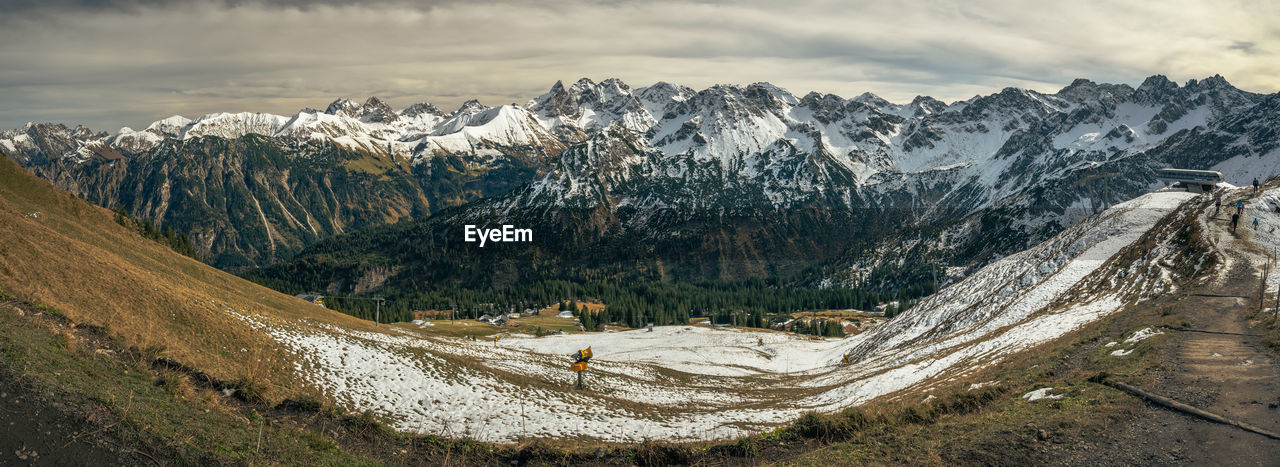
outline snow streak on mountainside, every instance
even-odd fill
[[[21,162],[62,156],[84,161],[93,155],[79,149],[94,142],[135,154],[155,147],[165,138],[189,139],[204,136],[235,138],[249,134],[334,141],[350,147],[385,152],[389,144],[397,154],[419,162],[439,153],[484,152],[484,145],[502,147],[523,145],[548,147],[581,142],[613,125],[643,135],[642,146],[667,156],[683,155],[720,162],[726,176],[750,178],[772,149],[787,148],[855,175],[858,187],[885,184],[931,171],[957,171],[997,190],[996,198],[1044,175],[1009,169],[1030,164],[1065,169],[1080,163],[1098,163],[1155,146],[1180,131],[1209,125],[1264,101],[1264,96],[1240,91],[1216,76],[1181,87],[1156,75],[1137,88],[1078,80],[1054,95],[1012,88],[948,105],[922,95],[908,104],[893,104],[869,93],[850,99],[812,92],[800,98],[766,82],[743,86],[719,85],[700,91],[665,83],[634,90],[615,78],[597,84],[585,78],[568,87],[556,82],[549,92],[522,106],[485,107],[473,99],[448,116],[429,104],[417,104],[397,112],[375,97],[362,104],[343,99],[334,102],[323,112],[308,108],[290,117],[255,113],[216,113],[189,120],[179,115],[158,121],[141,131],[123,128],[114,135],[35,124],[1,134],[0,146]]]
[[[390,336],[230,312],[291,348],[299,357],[297,369],[338,401],[386,416],[401,430],[462,435],[493,441],[512,441],[525,437],[591,438],[612,441],[720,439],[765,430],[812,410],[831,411],[904,390],[923,390],[937,385],[978,383],[974,372],[1010,354],[1056,338],[1145,297],[1172,288],[1175,274],[1159,265],[1195,260],[1178,256],[1196,249],[1179,247],[1175,233],[1191,209],[1179,207],[1191,194],[1161,191],[1113,207],[1039,246],[996,262],[873,331],[840,340],[816,341],[785,333],[685,326],[658,327],[651,330],[531,337],[511,337],[490,343],[417,332],[413,325],[396,326]],[[570,352],[590,346],[594,349],[587,391],[568,391]],[[840,365],[844,354],[853,355],[855,364]]]
[[[278,139],[327,142],[351,149],[411,158],[416,162],[439,154],[480,152],[485,147],[539,146],[554,152],[563,147],[529,113],[516,106],[487,108],[472,100],[448,116],[428,103],[415,104],[398,112],[376,97],[370,97],[363,105],[344,99],[335,100],[325,111],[304,109],[292,116],[244,112],[209,114],[192,120],[182,116],[174,116],[155,122],[140,132],[125,126],[114,135],[92,133],[82,127],[72,130],[56,124],[29,124],[24,128],[0,133],[0,147],[21,163],[26,164],[49,158],[65,158],[86,163],[96,155],[79,149],[86,146],[108,146],[129,154],[139,154],[156,148],[166,139],[189,140],[202,137],[234,139],[249,135],[259,135]]]
[[[435,209],[516,189],[504,200],[483,210],[529,220],[554,221],[561,208],[598,210],[593,228],[634,233],[645,239],[668,236],[667,228],[693,220],[747,218],[770,223],[782,211],[796,211],[828,229],[850,229],[850,235],[871,237],[904,226],[942,232],[926,240],[886,239],[872,250],[846,253],[862,262],[834,281],[853,281],[867,268],[894,261],[877,252],[926,247],[948,264],[981,264],[1044,239],[1087,215],[1155,187],[1152,169],[1167,166],[1222,169],[1231,181],[1280,167],[1279,94],[1264,96],[1236,89],[1219,76],[1178,85],[1157,74],[1136,87],[1078,80],[1053,95],[1014,88],[949,104],[923,96],[901,105],[867,93],[851,98],[815,93],[797,96],[770,84],[719,85],[699,91],[666,82],[635,89],[616,79],[559,84],[523,106],[487,107],[471,100],[449,115],[424,102],[397,111],[378,99],[334,101],[324,112],[308,109],[291,116],[246,113],[167,118],[139,131],[124,128],[114,135],[44,123],[0,133],[0,150],[73,193],[101,193],[89,199],[104,205],[123,204],[135,214],[167,221],[158,184],[122,186],[89,166],[134,163],[127,170],[151,181],[172,176],[149,162],[172,158],[197,141],[257,135],[271,142],[289,164],[306,164],[327,147],[380,158],[385,169],[408,175],[415,188],[395,202]],[[282,215],[265,215],[265,229],[288,232],[309,215],[286,206]],[[279,198],[309,199],[328,195],[323,183]],[[384,176],[375,186],[401,190],[406,179]],[[122,203],[119,190],[139,194],[136,202]],[[227,218],[260,218],[257,212],[233,212]],[[265,235],[258,245],[240,250],[267,251]],[[191,180],[173,180],[169,189],[180,189]],[[343,163],[366,170],[372,163]],[[882,226],[878,232],[855,226]],[[317,230],[319,237],[340,232]]]
[[[1149,194],[1137,199],[1116,205],[1098,215],[1090,217],[1035,247],[1009,256],[985,267],[954,286],[942,290],[893,320],[868,332],[864,340],[850,350],[858,361],[883,360],[896,364],[945,353],[952,347],[972,342],[975,338],[998,334],[1001,329],[1024,322],[1062,297],[1074,286],[1101,266],[1122,248],[1133,243],[1153,225],[1184,201],[1194,196],[1185,192],[1168,191]],[[1086,296],[1072,301],[1065,311],[1077,313],[1072,316],[1043,315],[1036,318],[1042,322],[1059,321],[1060,325],[1088,315],[1079,315],[1078,310],[1096,308],[1103,310],[1116,309],[1120,296]],[[1166,277],[1160,276],[1142,293],[1159,293],[1168,291],[1171,284]],[[1065,332],[1061,329],[1020,326],[1005,334],[1048,332],[1052,334]],[[1136,267],[1164,260],[1171,250],[1155,250]]]

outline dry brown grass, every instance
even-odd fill
[[[284,397],[295,381],[285,350],[273,340],[239,321],[224,310],[294,319],[305,317],[354,329],[373,329],[369,323],[306,303],[249,282],[186,257],[115,223],[111,213],[59,190],[20,167],[6,157],[0,155],[0,289],[22,299],[55,307],[74,321],[107,328],[131,347],[156,350],[156,354],[199,368],[222,380],[246,379],[263,384],[269,397]]]
[[[602,303],[581,302],[582,301],[576,303],[586,311],[594,313],[598,313],[608,306]],[[558,304],[554,304],[539,311],[538,316],[548,316],[555,317],[560,312]]]

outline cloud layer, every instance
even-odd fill
[[[304,107],[323,107],[334,98],[379,95],[398,107],[425,100],[449,109],[474,96],[489,105],[528,101],[558,80],[621,78],[636,87],[663,80],[699,88],[718,83],[772,82],[799,94],[813,90],[851,96],[869,91],[898,102],[923,94],[954,101],[1016,85],[1051,92],[1077,78],[1134,84],[1157,72],[1178,81],[1221,74],[1238,87],[1257,92],[1280,92],[1280,5],[1271,2],[1179,1],[1109,3],[1090,0],[1047,5],[992,0],[877,2],[798,0],[787,2],[648,2],[581,0],[407,3],[395,0],[261,3],[251,1],[65,0],[17,1],[0,20],[0,128],[14,128],[28,121],[59,121],[113,131],[122,125],[138,127],[174,113],[193,117],[214,111],[255,111],[291,114]]]

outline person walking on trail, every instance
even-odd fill
[[[1259,187],[1259,182],[1257,178],[1253,178],[1253,191],[1256,195],[1256,193]]]
[[[1259,221],[1258,218],[1255,217],[1252,222],[1254,230],[1256,231],[1259,225]]]
[[[1244,200],[1238,200],[1236,203],[1236,213],[1238,214],[1242,213],[1244,204]]]
[[[1239,213],[1234,213],[1232,214],[1231,223],[1231,230],[1233,233],[1237,230],[1236,229],[1238,222],[1240,216]]]
[[[1215,200],[1215,211],[1213,215],[1215,219],[1219,213],[1222,203],[1221,199],[1220,197]]]

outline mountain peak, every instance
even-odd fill
[[[431,103],[422,102],[420,103],[416,103],[408,107],[401,111],[401,115],[407,117],[411,118],[426,114],[435,115],[443,117],[444,115],[443,111]]]
[[[638,90],[637,95],[642,100],[654,103],[665,104],[671,102],[680,102],[686,100],[696,93],[693,89],[683,86],[677,85],[664,81],[660,81],[652,85]]]
[[[616,87],[625,90],[629,90],[629,86],[625,82],[618,78],[609,78],[599,83],[602,86]]]
[[[1202,80],[1190,79],[1185,86],[1186,88],[1197,89],[1235,89],[1226,79],[1219,74],[1215,74],[1211,76],[1203,79]]]
[[[1138,88],[1139,90],[1146,89],[1176,88],[1177,84],[1172,81],[1162,74],[1155,74],[1145,79]]]
[[[398,119],[399,115],[387,104],[379,98],[370,96],[363,104],[358,104],[350,99],[340,98],[335,100],[326,108],[325,113],[332,115],[341,115],[372,123],[389,123]]]
[[[768,82],[756,82],[745,87],[742,91],[743,95],[750,98],[765,99],[760,102],[767,103],[770,107],[774,107],[779,102],[791,105],[797,104],[798,100],[786,90]]]
[[[946,109],[947,105],[943,102],[933,97],[918,95],[910,102],[910,106],[915,109],[915,113],[918,115],[926,115],[940,112]]]
[[[380,99],[375,96],[371,96],[360,107],[360,113],[359,118],[363,121],[377,123],[389,123],[398,119],[399,115],[390,106]]]
[[[325,111],[326,114],[337,115],[341,114],[357,118],[359,106],[354,101],[343,98],[338,98],[328,105]]]
[[[1062,96],[1085,97],[1095,93],[1098,87],[1097,83],[1088,79],[1081,78],[1077,78],[1067,86],[1059,90],[1057,94]]]
[[[853,101],[869,105],[875,107],[884,107],[892,104],[888,101],[871,92],[865,92],[852,99]]]
[[[1072,87],[1089,86],[1095,85],[1096,83],[1088,79],[1082,78],[1078,78],[1073,80],[1071,84],[1067,86],[1068,88]]]
[[[183,129],[189,125],[193,120],[179,115],[174,115],[167,118],[153,122],[146,129],[160,134],[166,136],[176,137],[180,135]]]
[[[465,102],[456,110],[450,114],[450,117],[461,115],[475,114],[488,109],[476,99],[470,99]]]
[[[1137,89],[1133,92],[1133,99],[1139,102],[1150,104],[1155,104],[1167,101],[1173,98],[1178,94],[1179,86],[1164,75],[1157,74],[1146,78]]]

